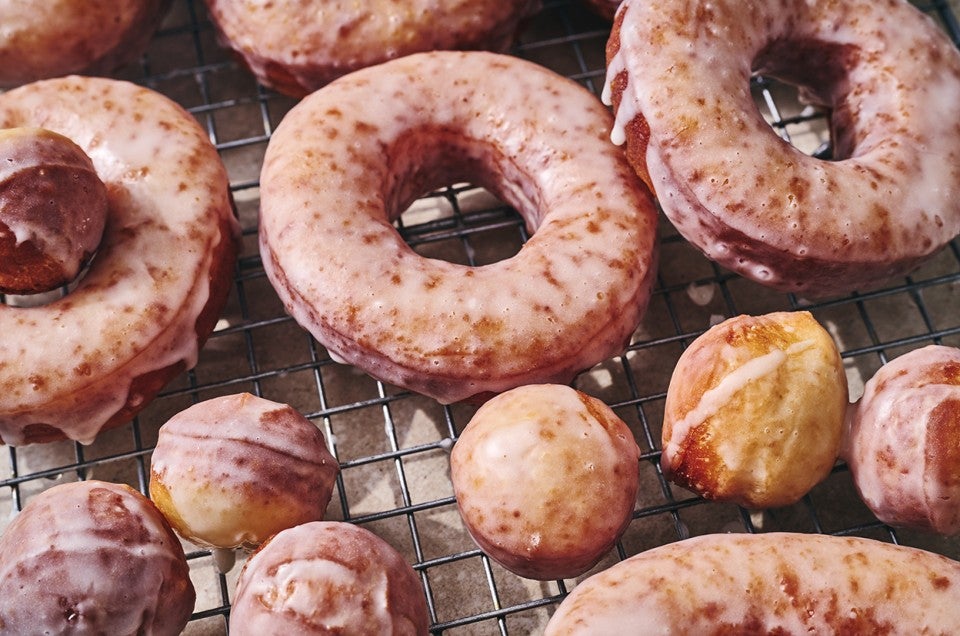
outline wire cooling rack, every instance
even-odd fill
[[[142,60],[117,74],[166,94],[185,106],[207,130],[228,168],[245,238],[228,307],[194,370],[174,380],[134,422],[105,433],[91,446],[63,443],[0,450],[0,528],[37,493],[60,482],[95,478],[127,483],[146,493],[151,452],[160,426],[175,413],[200,400],[244,390],[294,406],[323,429],[343,468],[327,518],[351,521],[376,532],[403,553],[421,577],[434,634],[537,634],[574,581],[533,582],[513,575],[485,557],[471,541],[459,519],[448,474],[448,450],[473,413],[474,406],[446,406],[374,381],[359,371],[335,363],[284,311],[265,276],[257,250],[258,175],[263,154],[271,133],[294,101],[262,89],[218,46],[203,7],[198,0],[175,0],[173,9]],[[658,466],[661,416],[669,375],[684,346],[718,320],[741,313],[758,314],[777,310],[808,309],[828,328],[842,350],[853,399],[884,361],[931,342],[960,346],[960,246],[956,241],[909,277],[874,292],[813,302],[756,286],[706,260],[661,221],[661,266],[649,309],[628,350],[578,378],[576,387],[606,401],[631,427],[641,448],[641,486],[632,523],[621,541],[594,572],[637,552],[681,538],[710,532],[783,530],[858,535],[912,545],[960,559],[960,546],[955,540],[888,528],[876,520],[857,497],[849,473],[842,464],[795,506],[758,513],[702,500],[664,480]],[[397,224],[405,239],[422,255],[476,265],[512,256],[527,238],[520,216],[485,192],[467,185],[454,185],[417,200]],[[604,79],[604,48],[610,25],[571,0],[547,0],[541,13],[531,20],[513,53],[546,66],[599,93]],[[759,109],[779,135],[810,154],[830,156],[826,115],[799,105],[795,89],[757,77],[751,84]],[[239,565],[226,575],[218,572],[209,553],[185,543],[198,600],[187,634],[224,634]],[[960,30],[954,10],[946,1],[919,4],[960,44]]]

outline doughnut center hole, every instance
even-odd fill
[[[396,177],[385,189],[384,198],[389,216],[407,244],[421,256],[471,267],[477,267],[508,259],[517,254],[539,223],[539,191],[533,180],[525,177],[517,166],[489,143],[464,138],[450,131],[430,129],[407,134],[391,146],[388,161]]]
[[[771,42],[758,54],[753,63],[754,74],[750,81],[751,94],[762,117],[779,137],[807,155],[826,160],[841,160],[853,155],[851,143],[839,137],[835,125],[839,119],[850,119],[834,115],[842,108],[844,94],[848,88],[847,69],[856,60],[858,49],[852,45],[810,40],[790,38]],[[840,129],[840,135],[850,131]]]

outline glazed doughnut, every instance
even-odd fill
[[[451,455],[451,478],[460,514],[471,536],[488,555],[509,570],[524,577],[543,580],[577,577],[598,563],[625,531],[634,511],[639,482],[639,449],[628,426],[604,402],[564,385],[527,385],[502,393],[483,404],[459,436]]]
[[[87,0],[49,0],[42,2],[19,1],[0,2],[0,84],[0,88],[23,84],[37,80],[73,73],[94,74],[109,73],[142,53],[170,6],[172,0],[115,0],[111,2],[91,2]]]
[[[160,428],[157,444],[152,456],[149,489],[151,498],[181,536],[199,545],[217,548],[255,547],[276,533],[299,524],[323,519],[340,467],[328,450],[322,431],[290,406],[243,393],[215,398],[198,403],[176,414]]]
[[[0,538],[0,631],[6,634],[96,634],[173,636],[180,633],[189,620],[196,599],[182,546],[160,513],[147,498],[128,486],[96,481],[60,484],[34,497],[13,520]]]
[[[522,20],[540,9],[540,0],[376,0],[361,3],[341,0],[278,0],[254,3],[237,0],[205,0],[222,44],[231,49],[262,84],[295,97],[305,96],[343,74],[411,53],[435,50],[479,50],[506,51],[513,42]]]
[[[913,527],[946,535],[960,534],[960,362],[960,348],[932,345],[905,354],[884,365],[866,384],[864,395],[851,410],[842,453],[850,469],[861,498],[880,520],[895,526]]]
[[[667,390],[662,433],[661,466],[665,477],[709,499],[734,503],[753,510],[793,504],[830,473],[839,453],[849,390],[840,354],[828,332],[807,312],[778,312],[760,316],[738,316],[719,323],[697,338],[680,356]]]
[[[41,128],[13,128],[0,131],[0,293],[25,295],[50,291],[73,281],[95,252],[100,243],[108,212],[108,194],[87,154],[66,137]]]
[[[718,636],[724,634],[954,634],[960,621],[960,606],[954,601],[960,583],[960,563],[938,554],[864,538],[780,532],[763,534],[716,534],[700,536],[642,552],[582,582],[566,597],[546,627],[545,636],[616,636],[622,634],[693,634]]]
[[[240,574],[230,616],[229,632],[238,636],[272,634],[329,635],[391,634],[409,636],[426,636],[429,620],[423,588],[415,571],[393,547],[370,531],[349,523],[317,521],[282,531],[267,542],[248,560]]]
[[[484,52],[435,52],[413,55],[353,73],[309,96],[286,115],[269,143],[261,176],[260,244],[265,270],[289,312],[340,360],[344,360],[379,379],[449,403],[532,383],[568,383],[579,372],[621,351],[637,326],[647,303],[654,270],[656,212],[650,197],[616,147],[609,143],[610,114],[593,95],[575,83],[519,58]],[[480,267],[470,267],[416,255],[391,224],[420,194],[460,180],[483,186],[520,211],[533,236],[513,258]]]
[[[68,77],[34,83],[0,95],[0,128],[41,127],[68,137],[88,154],[108,193],[108,218],[98,253],[73,292],[46,305],[31,307],[0,306],[0,433],[0,441],[13,445],[67,438],[89,444],[102,428],[123,424],[139,411],[169,379],[195,363],[200,345],[212,331],[230,288],[239,232],[233,212],[226,172],[208,137],[190,114],[160,94],[125,82],[95,78]]]
[[[960,233],[960,126],[954,112],[960,100],[960,53],[934,22],[904,0],[747,0],[690,0],[686,2],[625,1],[607,46],[608,72],[604,97],[616,107],[615,141],[626,141],[630,162],[655,193],[665,213],[683,236],[718,263],[762,284],[783,290],[821,296],[875,286],[894,276],[905,274]],[[752,71],[801,85],[805,98],[831,109],[834,162],[808,157],[778,137],[762,117],[751,97],[749,82]]]

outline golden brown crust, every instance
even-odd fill
[[[663,450],[661,465],[667,478],[709,499],[733,502],[748,508],[766,508],[792,504],[828,474],[838,455],[847,400],[847,385],[840,354],[829,335],[808,312],[790,312],[757,317],[741,316],[717,325],[695,340],[679,359],[668,389],[662,434]]]
[[[27,294],[50,291],[73,280],[97,249],[104,229],[108,211],[107,191],[89,158],[81,148],[62,135],[40,128],[13,128],[0,131],[0,293]]]

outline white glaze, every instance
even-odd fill
[[[29,177],[31,186],[38,194],[26,203],[8,192],[6,188],[0,189],[0,221],[14,235],[17,246],[29,241],[51,262],[57,264],[63,273],[61,285],[74,280],[88,257],[95,253],[101,238],[107,215],[106,191],[88,157],[76,144],[61,135],[37,128],[0,129],[0,183]],[[46,204],[40,199],[49,195],[64,199],[79,195],[81,200],[61,200],[38,214],[37,204]],[[84,196],[75,184],[82,184],[88,193]]]
[[[749,359],[740,366],[726,374],[717,385],[703,393],[698,403],[681,419],[672,424],[670,438],[663,449],[664,461],[672,464],[674,454],[678,451],[681,443],[687,436],[692,428],[701,424],[712,416],[725,405],[746,386],[776,372],[787,360],[790,355],[797,354],[815,345],[814,341],[807,340],[789,345],[785,350],[773,349],[766,354]],[[729,360],[737,357],[727,344],[716,353],[719,358]]]
[[[931,345],[905,354],[884,365],[865,385],[864,395],[851,410],[843,450],[858,490],[865,503],[881,520],[892,525],[913,527],[948,535],[960,533],[960,483],[955,477],[960,466],[956,452],[960,406],[960,348]]]
[[[124,404],[143,405],[146,396],[127,394],[133,378],[181,362],[192,368],[197,358],[196,321],[209,300],[211,270],[230,270],[214,258],[233,258],[232,244],[239,232],[231,207],[226,172],[207,136],[192,117],[166,97],[128,83],[101,79],[72,77],[32,84],[0,95],[0,127],[39,126],[65,135],[85,150],[110,192],[110,215],[98,256],[77,288],[63,298],[38,308],[0,307],[0,414],[0,439],[13,445],[24,443],[24,428],[37,422],[55,427],[70,439],[90,443],[102,427]]]
[[[650,141],[640,159],[665,213],[685,237],[718,262],[758,282],[781,289],[823,295],[873,286],[911,269],[960,233],[960,127],[953,112],[960,101],[960,54],[942,31],[910,4],[901,0],[840,2],[795,0],[698,0],[680,3],[624,1],[618,51],[608,62],[606,95],[612,99],[610,83],[626,69],[629,80],[616,114],[613,139],[626,139],[626,125],[640,115],[650,127]],[[750,96],[748,80],[759,52],[772,40],[816,41],[855,50],[848,74],[851,89],[842,93],[843,84],[814,87],[851,122],[837,142],[841,161],[824,162],[804,155],[778,138],[763,120]],[[823,65],[844,63],[836,59]]]
[[[505,392],[489,400],[473,416],[455,444],[451,457],[451,478],[461,517],[474,540],[488,555],[508,569],[524,577],[545,580],[575,577],[593,567],[612,547],[630,521],[637,494],[640,451],[628,426],[604,403],[564,385],[527,385]]]
[[[125,486],[94,481],[60,484],[33,498],[0,538],[0,626],[10,633],[87,633],[175,635],[185,626],[193,608],[194,594],[183,550],[161,515],[145,497]]]
[[[0,4],[0,87],[7,87],[49,77],[82,72],[109,72],[126,60],[132,59],[142,51],[169,5],[168,0],[114,0],[110,2],[90,2],[86,0],[49,0],[39,3],[28,0],[6,0]]]
[[[251,2],[244,0],[207,0],[208,8],[224,44],[235,50],[262,83],[292,94],[306,94],[351,71],[420,51],[462,49],[483,49],[505,51],[511,44],[521,21],[540,9],[540,0],[368,0],[275,0],[268,2]]]
[[[644,634],[776,633],[795,634],[859,633],[952,634],[960,622],[960,607],[954,600],[960,581],[960,564],[940,555],[863,538],[783,533],[756,534],[717,534],[698,537],[643,552],[581,582],[562,603],[546,627],[545,636]]]
[[[253,547],[280,531],[298,524],[322,519],[332,494],[339,468],[337,461],[329,452],[319,429],[289,406],[244,393],[218,397],[194,405],[175,415],[162,426],[151,462],[150,492],[179,534],[197,543],[220,548]],[[164,489],[164,494],[158,493],[158,485]]]
[[[283,531],[274,537],[249,559],[240,576],[230,618],[230,632],[239,636],[289,633],[303,634],[360,633],[419,635],[427,633],[428,621],[426,603],[417,575],[396,550],[374,534],[355,525],[337,522],[312,522]]]
[[[266,272],[289,312],[339,359],[343,359],[382,380],[449,402],[528,383],[568,383],[575,374],[623,350],[645,309],[654,270],[656,212],[649,197],[616,147],[607,141],[611,119],[606,109],[584,88],[528,62],[497,54],[445,52],[413,55],[346,76],[305,99],[284,118],[269,144],[261,177],[260,243]],[[534,235],[513,258],[476,268],[418,257],[389,224],[413,198],[451,178],[480,179],[521,211]],[[429,159],[445,149],[458,160]],[[449,131],[456,141],[440,142],[438,130]],[[470,156],[471,175],[455,165]],[[431,174],[407,180],[418,168]]]

